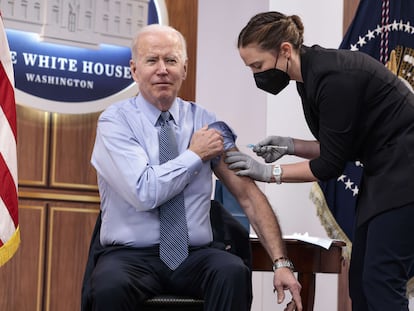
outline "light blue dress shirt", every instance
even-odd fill
[[[173,117],[179,151],[178,157],[161,165],[159,164],[158,119],[161,112],[139,95],[139,96],[111,105],[99,116],[95,145],[93,150],[91,163],[96,168],[101,201],[102,220],[101,233],[101,245],[118,244],[139,247],[151,246],[159,243],[159,213],[158,206],[183,190],[184,194],[190,246],[204,245],[212,241],[212,232],[209,213],[212,190],[212,170],[210,161],[202,162],[199,156],[188,149],[192,134],[204,126],[215,121],[215,115],[193,103],[177,98],[169,111]]]

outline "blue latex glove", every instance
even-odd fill
[[[237,151],[230,151],[226,153],[226,157],[224,160],[225,163],[229,164],[229,168],[236,171],[237,176],[248,176],[257,181],[270,182],[272,175],[272,165],[261,164],[249,156],[241,152]]]
[[[290,137],[272,136],[268,136],[263,140],[256,144],[253,148],[253,150],[256,154],[264,159],[266,163],[271,163],[277,160],[283,156],[287,154],[292,155],[294,154],[294,143],[292,138]]]

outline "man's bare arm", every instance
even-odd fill
[[[260,241],[267,251],[273,261],[281,257],[287,257],[285,245],[282,238],[282,234],[277,217],[265,195],[249,177],[237,176],[234,171],[230,170],[224,160],[224,154],[214,169],[215,174],[220,180],[235,197],[247,216]],[[291,293],[294,303],[289,304],[285,310],[292,310],[302,311],[302,306],[300,294],[301,286],[298,282],[290,269],[286,268],[280,268],[275,270],[273,287],[277,291],[278,303],[282,303],[285,297],[284,290],[288,289]]]
[[[280,257],[287,256],[285,246],[282,239],[282,233],[277,218],[266,197],[251,178],[238,176],[231,170],[230,170],[221,158],[214,170],[215,174],[220,180],[234,196],[246,214],[253,228],[272,260],[275,260]]]

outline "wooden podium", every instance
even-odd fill
[[[298,280],[302,286],[301,295],[303,306],[303,311],[312,311],[314,306],[315,286],[316,273],[333,273],[340,274],[343,260],[342,253],[342,249],[346,244],[342,241],[334,241],[328,250],[320,246],[293,239],[284,239],[288,256],[295,266],[295,270],[298,274]],[[272,271],[272,262],[267,253],[257,238],[251,238],[252,256],[252,265],[253,271]]]

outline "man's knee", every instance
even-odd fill
[[[94,296],[101,297],[117,295],[117,292],[122,292],[125,285],[125,279],[121,278],[118,273],[111,273],[104,275],[92,275],[91,282],[91,286]]]
[[[216,278],[215,276],[217,286],[225,288],[232,288],[233,294],[238,295],[240,294],[245,295],[252,291],[252,274],[250,270],[243,262],[240,258],[236,258],[238,259],[226,262],[221,265],[217,267],[217,271],[215,272]]]

